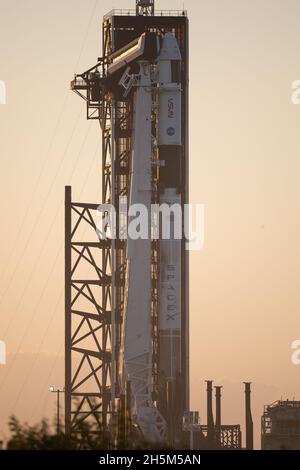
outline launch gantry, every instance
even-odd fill
[[[123,441],[136,429],[147,442],[178,444],[181,440],[183,415],[189,410],[189,264],[185,239],[124,240],[119,236],[122,228],[117,216],[116,238],[98,239],[94,212],[98,205],[73,203],[68,189],[66,203],[66,427],[69,434],[76,429],[78,421],[93,420],[97,427]],[[119,215],[123,198],[148,208],[153,204],[163,204],[170,208],[175,204],[184,207],[188,202],[188,22],[186,12],[154,12],[154,1],[137,1],[135,15],[125,11],[112,12],[103,18],[103,54],[96,65],[74,79],[71,88],[87,102],[87,119],[99,120],[102,132],[102,203],[113,206]],[[84,223],[94,229],[94,239],[87,243],[74,239],[80,224]],[[94,272],[94,279],[78,281],[78,271],[83,262],[90,264]],[[72,212],[79,219],[73,223]]]

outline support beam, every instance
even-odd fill
[[[65,433],[69,436],[71,433],[71,249],[71,204],[72,194],[71,187],[65,187]]]
[[[66,434],[70,435],[75,432],[79,422],[87,421],[96,430],[107,431],[112,415],[112,386],[114,379],[112,375],[112,352],[115,346],[112,340],[111,286],[112,280],[108,253],[111,251],[111,241],[100,241],[97,232],[98,204],[76,203],[72,201],[71,187],[65,187],[65,194],[65,426]],[[82,233],[90,231],[83,242]]]

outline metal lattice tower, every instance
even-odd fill
[[[65,389],[65,417],[66,433],[71,434],[76,431],[77,425],[88,419],[90,423],[96,430],[106,428],[108,418],[113,412],[112,400],[113,386],[112,374],[114,374],[112,356],[112,320],[111,289],[112,281],[110,261],[111,241],[100,241],[97,236],[96,226],[97,204],[78,203],[72,202],[71,188],[67,187],[65,193],[65,221],[66,225],[65,244],[65,371],[66,378]]]
[[[125,416],[129,398],[128,394],[122,396],[118,380],[122,366],[120,362],[120,351],[124,316],[126,264],[126,243],[115,240],[100,243],[95,232],[95,210],[97,205],[73,203],[69,188],[66,193],[66,406],[66,429],[68,433],[75,432],[78,421],[91,420],[97,427],[117,436],[116,425],[127,432],[128,424],[118,423],[116,418]],[[76,76],[71,85],[72,90],[85,100],[87,105],[87,119],[100,122],[102,134],[102,204],[113,204],[118,214],[120,197],[128,197],[130,186],[130,170],[133,134],[133,99],[121,99],[102,89],[100,85],[102,79],[106,77],[112,54],[147,31],[165,32],[173,31],[178,41],[183,58],[182,74],[184,78],[182,115],[184,148],[183,157],[183,204],[188,204],[188,18],[180,12],[163,12],[158,16],[154,16],[154,1],[136,1],[136,16],[117,11],[105,15],[103,23],[103,54],[96,65],[82,74]],[[183,271],[182,280],[182,331],[181,356],[182,370],[180,394],[178,398],[181,416],[189,407],[189,329],[188,280],[189,262],[183,239],[182,260]],[[158,342],[157,335],[158,275],[158,243],[153,241],[152,280],[153,349],[153,375],[156,392],[158,397]],[[90,269],[94,270],[94,277],[89,277],[85,272],[79,279],[80,264],[88,262]],[[94,230],[87,242],[83,231],[85,224]],[[92,251],[96,252],[94,261],[89,258]],[[82,301],[84,305],[77,308],[75,302]],[[157,195],[154,190],[153,203],[157,203]],[[86,301],[92,306],[93,311],[86,308]]]

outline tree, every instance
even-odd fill
[[[18,419],[14,416],[10,417],[9,425],[11,436],[7,445],[7,450],[61,450],[66,449],[75,450],[77,446],[76,442],[68,438],[62,433],[58,435],[51,432],[50,426],[47,420],[44,420],[39,424],[31,426],[26,423],[21,425]]]

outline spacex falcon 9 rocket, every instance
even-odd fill
[[[168,417],[163,414],[168,409],[168,416],[174,416],[176,391],[180,377],[181,300],[181,239],[174,236],[178,233],[175,217],[171,217],[171,209],[176,205],[181,209],[181,160],[182,150],[181,127],[181,85],[180,81],[181,55],[176,38],[171,32],[161,36],[143,34],[136,47],[130,47],[127,54],[123,50],[120,56],[120,63],[126,62],[128,67],[120,81],[124,86],[126,95],[130,91],[127,84],[134,85],[134,137],[133,141],[130,200],[130,208],[140,204],[151,214],[152,190],[152,173],[158,148],[158,160],[161,166],[159,182],[159,202],[169,210],[163,212],[162,227],[169,227],[169,234],[161,233],[160,241],[158,330],[159,342],[159,372],[162,406],[156,406],[153,400],[153,381],[151,287],[151,261],[152,241],[149,233],[147,239],[128,239],[127,264],[127,299],[125,311],[123,345],[121,350],[123,354],[124,374],[123,380],[130,383],[132,396],[132,412],[146,440],[150,442],[165,442],[167,435],[167,423]],[[158,105],[157,120],[153,121],[154,98],[158,93]],[[136,60],[137,72],[134,77],[130,75],[130,64]],[[153,125],[157,127],[157,142],[153,138]],[[118,70],[118,61],[114,61],[113,70]],[[151,61],[145,50],[150,51],[152,44]]]
[[[175,35],[169,32],[161,36],[151,33],[144,33],[135,45],[130,45],[127,52],[123,50],[116,54],[114,62],[108,72],[112,75],[127,65],[119,83],[124,89],[123,93],[127,96],[130,92],[134,92],[134,131],[131,172],[130,207],[141,205],[151,214],[152,190],[152,172],[156,160],[160,165],[159,186],[159,199],[160,207],[164,208],[160,220],[158,312],[158,326],[159,350],[158,366],[160,395],[156,405],[153,399],[153,379],[151,285],[152,280],[151,261],[152,242],[150,232],[147,239],[128,239],[127,262],[126,302],[123,341],[122,347],[124,371],[123,382],[130,383],[132,400],[132,413],[146,440],[150,442],[165,442],[167,435],[168,421],[178,418],[176,411],[181,368],[181,279],[182,239],[175,236],[182,231],[181,220],[176,220],[172,211],[175,207],[181,209],[182,128],[181,123],[181,55]],[[158,103],[156,115],[154,111],[156,99]],[[156,140],[153,134],[153,126],[155,130]]]

